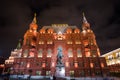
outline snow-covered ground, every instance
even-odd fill
[[[19,80],[24,79],[22,80],[27,79],[28,79],[28,78],[32,80],[43,80],[41,79],[49,80],[53,80],[53,77],[51,76],[36,76],[22,75],[10,75],[10,76],[11,79],[9,80],[13,79],[11,80],[17,79],[21,79]],[[63,80],[120,80],[120,78],[112,77],[82,77],[78,78],[70,77],[64,77]],[[62,77],[58,77],[56,78],[61,78]],[[57,80],[58,80],[59,79],[57,79]]]

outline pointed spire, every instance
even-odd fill
[[[21,39],[20,39],[16,48],[17,49],[21,49]]]
[[[36,17],[36,13],[34,13],[34,17],[32,22],[35,23],[37,23]]]
[[[83,23],[88,23],[84,13],[83,11]]]

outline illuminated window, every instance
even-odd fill
[[[31,51],[30,50],[29,57],[34,57],[34,53],[35,52]]]
[[[48,49],[47,53],[47,57],[51,57],[52,53],[52,50],[50,49]]]
[[[58,35],[57,39],[58,37],[58,40],[63,40],[63,35]]]
[[[42,57],[43,50],[41,49],[39,49],[38,52],[38,57]]]
[[[50,73],[50,71],[46,71],[46,76],[50,76],[51,71]]]
[[[78,63],[76,61],[74,64],[75,68],[78,68]]]
[[[86,40],[83,42],[84,46],[88,46],[88,41]]]
[[[23,51],[23,57],[27,57],[28,55],[28,49],[27,49]]]
[[[47,44],[53,44],[53,42],[51,41],[47,41]]]
[[[67,44],[72,44],[72,41],[68,41]]]
[[[52,67],[55,67],[55,62],[52,62]]]
[[[66,67],[69,67],[69,62],[66,62]]]
[[[103,68],[104,67],[104,63],[101,63],[101,67]]]
[[[114,59],[113,58],[113,55],[109,55],[108,58],[110,60]]]
[[[82,54],[80,49],[77,49],[77,57],[82,57]]]
[[[28,62],[27,64],[27,68],[29,68],[30,67],[30,63]]]
[[[53,29],[48,29],[47,33],[48,32],[49,33],[53,33]]]
[[[44,44],[44,41],[39,41],[39,44]]]
[[[90,67],[93,68],[94,67],[93,63],[90,63]]]
[[[91,50],[91,53],[93,57],[97,57],[96,56],[97,51],[95,50]]]
[[[76,28],[74,31],[74,33],[80,33],[80,30]]]
[[[85,49],[85,53],[86,57],[90,57],[90,49],[86,48]]]
[[[75,44],[81,44],[81,42],[79,41],[75,41]]]
[[[74,71],[72,71],[74,70],[70,71],[70,76],[73,77],[74,77]]]
[[[67,28],[66,33],[72,33],[72,29],[71,28]]]
[[[73,53],[72,49],[68,49],[68,55],[69,57],[73,57]]]
[[[46,64],[44,63],[42,63],[42,67],[45,68]]]
[[[36,75],[41,75],[41,71],[36,71]]]

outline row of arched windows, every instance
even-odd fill
[[[23,51],[23,57],[34,57],[35,55],[34,56],[34,51],[30,51],[29,53],[28,49],[27,49]],[[73,57],[73,51],[70,47],[68,50],[68,57]],[[43,49],[39,49],[38,52],[38,57],[42,57],[43,55]],[[52,49],[48,49],[47,52],[47,57],[51,57],[52,55]],[[82,57],[81,49],[77,49],[77,57]]]

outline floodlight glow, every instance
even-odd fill
[[[58,33],[59,35],[63,33],[61,32],[60,30]]]

